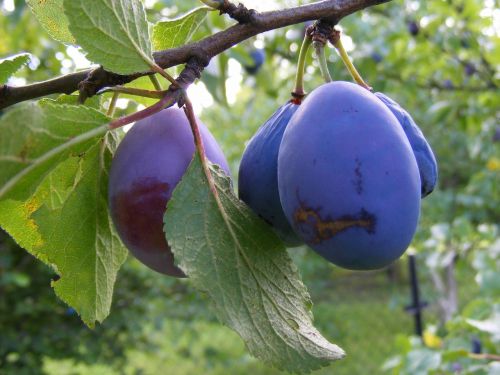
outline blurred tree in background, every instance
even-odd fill
[[[404,258],[394,266],[391,279],[386,272],[349,272],[333,267],[306,249],[290,249],[315,302],[315,319],[322,332],[347,350],[348,358],[316,373],[320,374],[429,374],[500,374],[500,365],[500,113],[499,77],[500,53],[500,8],[497,0],[425,1],[391,2],[350,16],[341,22],[345,44],[364,79],[375,89],[394,98],[413,115],[434,149],[440,166],[439,189],[423,201],[422,218],[412,247],[417,253],[422,293],[430,305],[424,314],[426,329],[423,342],[412,336],[412,318],[403,312],[410,299]],[[279,374],[248,355],[240,339],[233,332],[217,324],[205,301],[185,282],[152,273],[131,257],[119,274],[110,318],[94,330],[85,328],[74,312],[57,299],[49,285],[54,274],[2,234],[0,238],[0,374],[154,374],[161,373],[192,374]],[[293,86],[297,55],[306,25],[299,25],[263,34],[215,58],[203,74],[202,80],[189,90],[199,115],[221,144],[235,174],[246,142],[269,116],[288,99]],[[53,41],[38,24],[23,0],[0,0],[0,58],[23,51],[33,54],[29,67],[19,71],[10,83],[15,85],[44,80],[88,66],[78,50]],[[199,5],[197,0],[145,0],[151,21],[179,16]],[[227,27],[231,21],[212,12],[195,34],[195,40]],[[263,11],[312,1],[275,0],[271,1],[241,1],[246,5]],[[332,48],[328,63],[335,81],[351,79]],[[309,92],[323,82],[311,55],[306,76],[306,88]],[[138,105],[121,98],[118,107],[122,113],[132,113]],[[265,51],[261,69],[253,69],[256,49]]]

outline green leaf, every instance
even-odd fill
[[[127,254],[112,228],[107,209],[107,169],[111,160],[111,152],[103,138],[90,148],[83,156],[74,156],[61,163],[46,176],[34,194],[27,201],[0,200],[0,225],[23,247],[35,256],[52,267],[60,276],[59,280],[52,283],[57,295],[80,314],[84,322],[91,327],[98,321],[102,321],[109,313],[116,275]]]
[[[0,175],[0,200],[8,198],[19,200],[23,200],[32,194],[46,173],[57,163],[64,160],[70,155],[82,153],[98,140],[107,130],[108,118],[97,110],[83,106],[75,106],[59,104],[51,100],[46,99],[36,103],[23,103],[6,112],[0,120]]]
[[[107,209],[107,183],[109,166],[117,141],[113,132],[103,137],[109,119],[97,111],[87,107],[58,104],[46,100],[39,105],[34,103],[16,107],[5,115],[0,122],[0,132],[8,134],[8,142],[0,146],[0,226],[14,238],[17,243],[39,259],[53,268],[60,278],[52,284],[58,297],[77,310],[85,323],[92,327],[96,321],[102,321],[109,314],[116,275],[127,254],[112,226]]]
[[[159,22],[154,25],[152,35],[153,47],[155,51],[169,49],[181,46],[190,41],[195,32],[206,18],[207,13],[212,8],[200,7],[187,14],[175,19]]]
[[[61,42],[66,43],[74,44],[75,40],[68,28],[68,20],[63,11],[63,0],[46,0],[42,1],[38,0],[26,0],[32,11],[40,23],[52,38]]]
[[[311,300],[297,270],[280,241],[268,226],[234,196],[229,178],[217,167],[212,167],[218,198],[214,198],[197,155],[171,197],[164,219],[166,236],[180,266],[186,272],[194,286],[211,298],[218,319],[239,334],[252,354],[268,363],[291,372],[309,372],[344,356],[342,349],[326,340],[312,324]]]
[[[54,104],[63,104],[83,106],[90,107],[100,111],[101,105],[102,95],[96,95],[86,99],[82,105],[79,101],[79,95],[72,95],[62,94],[56,98]]]
[[[89,59],[104,66],[106,70],[121,74],[129,74],[149,70],[153,62],[148,25],[144,8],[141,0],[96,0],[92,1],[82,0],[64,0],[64,9],[69,21],[69,28],[78,43],[87,53]]]
[[[10,56],[4,59],[0,59],[0,84],[6,83],[8,79],[24,65],[30,61],[30,54],[25,53]]]
[[[466,322],[470,325],[481,331],[486,332],[492,335],[495,339],[500,341],[500,324],[499,326],[500,318],[500,312],[494,312],[490,318],[485,320],[466,319]]]

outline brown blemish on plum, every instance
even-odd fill
[[[319,214],[319,210],[307,207],[302,202],[301,205],[295,212],[293,218],[295,223],[299,226],[307,224],[313,229],[312,243],[316,244],[329,239],[342,232],[351,228],[356,228],[356,227],[364,229],[370,234],[374,233],[374,230],[376,222],[376,217],[362,208],[359,213],[354,215],[345,215],[336,219],[324,218]]]

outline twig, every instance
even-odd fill
[[[156,52],[152,55],[157,65],[164,69],[185,63],[193,59],[197,60],[201,65],[205,66],[209,63],[210,59],[237,44],[260,33],[307,21],[321,19],[327,22],[334,24],[348,15],[365,8],[390,1],[391,0],[327,0],[297,7],[262,13],[253,13],[250,22],[237,24],[225,30],[209,36],[199,41],[176,48]],[[105,87],[125,84],[152,72],[142,72],[126,76],[108,72],[101,67],[59,77],[51,80],[19,87],[14,87],[6,85],[0,87],[0,110],[16,103],[52,94],[61,93],[69,94],[78,90],[83,100],[94,95],[100,90]]]

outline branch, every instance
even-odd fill
[[[260,13],[251,10],[251,17],[245,21],[201,40],[176,48],[153,53],[155,62],[164,69],[186,63],[194,58],[205,67],[212,58],[235,45],[260,33],[312,20],[320,19],[331,24],[335,24],[348,15],[365,8],[390,1],[386,0],[325,0],[302,6],[275,11]],[[46,81],[19,87],[0,85],[0,109],[27,100],[58,93],[68,94],[79,90],[83,100],[94,95],[102,88],[130,82],[143,75],[151,74],[151,72],[138,73],[131,75],[120,75],[106,71],[101,67],[66,75]]]

